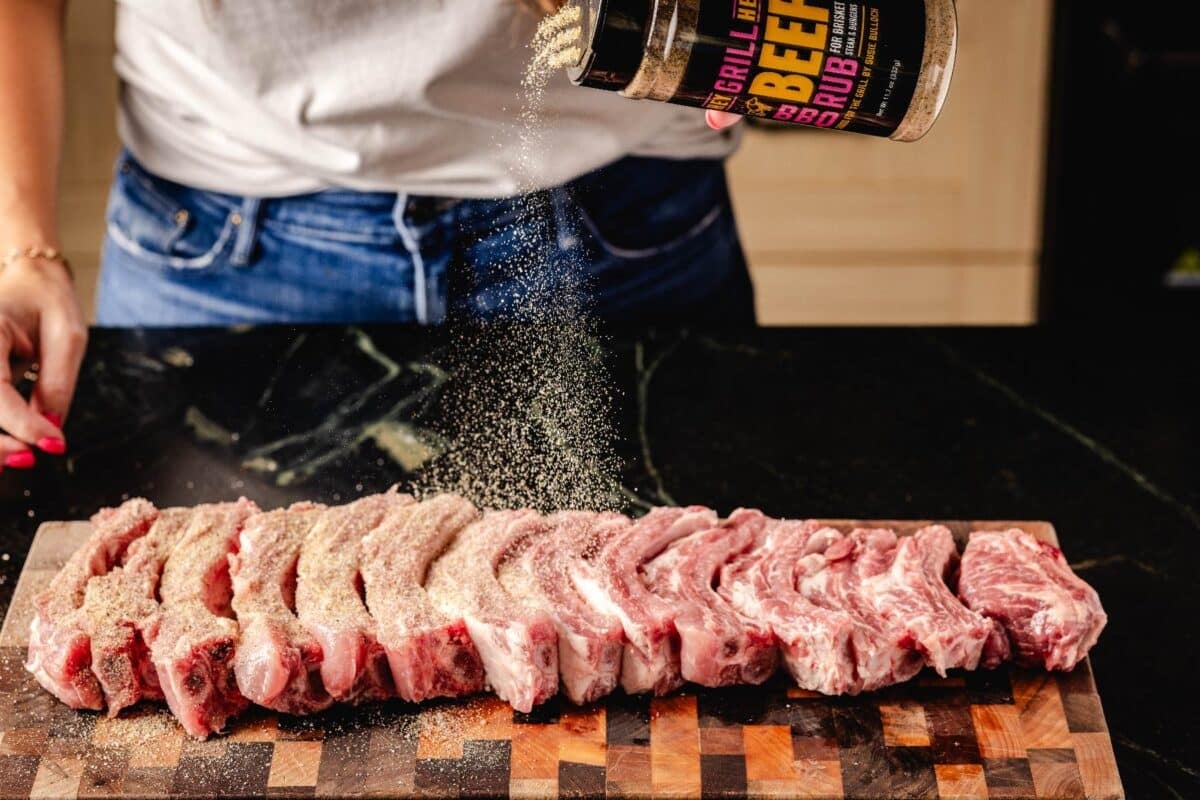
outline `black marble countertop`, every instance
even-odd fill
[[[645,502],[705,503],[725,512],[741,504],[782,516],[886,518],[1047,519],[1056,524],[1067,557],[1099,591],[1111,618],[1093,662],[1129,797],[1200,797],[1200,749],[1187,688],[1199,657],[1200,592],[1200,327],[1124,330],[873,330],[613,331],[607,347],[615,382],[625,486]],[[276,329],[94,332],[68,434],[72,452],[63,459],[42,458],[36,471],[0,473],[0,610],[6,608],[32,535],[41,521],[85,518],[98,508],[138,494],[164,506],[247,496],[268,507],[304,497],[332,503],[402,482],[427,454],[420,449],[454,380],[439,366],[445,348],[439,332],[398,328]]]

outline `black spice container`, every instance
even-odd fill
[[[576,0],[581,9],[580,62],[569,69],[570,80],[580,85],[620,92],[627,97],[664,101],[802,125],[884,136],[900,141],[914,141],[925,135],[934,123],[947,96],[956,53],[957,30],[954,0],[671,0]]]

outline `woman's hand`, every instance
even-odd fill
[[[59,262],[19,259],[0,272],[0,463],[0,467],[27,469],[35,464],[34,448],[58,456],[67,450],[62,425],[73,395],[87,340],[87,328],[67,269]],[[35,362],[40,366],[35,388],[28,403],[17,390],[12,367],[15,361]]]
[[[715,130],[721,130],[730,127],[738,122],[743,118],[739,115],[710,109],[706,111],[706,120],[709,126]]]

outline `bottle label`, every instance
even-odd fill
[[[889,137],[901,123],[912,102],[924,55],[926,24],[924,0],[872,0],[868,3],[831,0],[719,0],[701,3],[696,38],[680,89],[672,101],[777,121]]]

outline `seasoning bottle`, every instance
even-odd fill
[[[789,123],[889,137],[899,141],[915,141],[925,135],[934,123],[947,97],[956,53],[957,29],[954,0],[633,0],[573,0],[579,5],[577,39],[569,44],[580,60],[568,68],[570,79],[578,85],[616,91],[630,98],[664,101]]]

